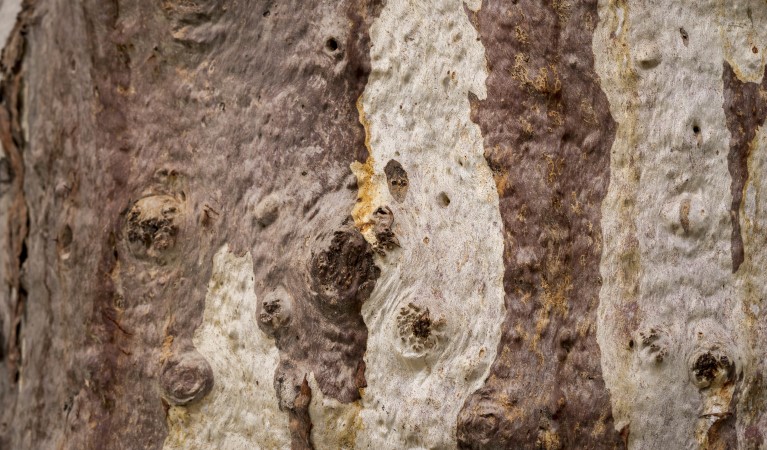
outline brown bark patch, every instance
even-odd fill
[[[572,2],[538,2],[523,0],[516,2],[487,1],[477,13],[469,13],[485,47],[489,69],[487,100],[471,99],[473,120],[480,125],[484,137],[485,156],[496,177],[505,232],[504,277],[506,312],[498,354],[485,385],[468,399],[458,420],[458,441],[462,448],[623,448],[623,441],[614,427],[608,393],[601,375],[600,352],[595,338],[596,312],[599,300],[602,239],[600,228],[601,204],[609,183],[610,152],[616,129],[605,94],[600,89],[591,48],[592,36],[598,20],[596,1]]]
[[[723,108],[725,113],[727,126],[731,135],[728,157],[728,168],[732,179],[731,184],[731,191],[732,199],[730,211],[732,226],[731,246],[732,266],[733,273],[737,271],[744,260],[744,249],[740,223],[740,212],[745,186],[748,176],[748,158],[751,151],[757,128],[763,125],[767,116],[767,73],[764,77],[761,84],[740,81],[729,63],[725,60],[723,70],[724,101]]]
[[[196,354],[192,339],[202,319],[214,255],[225,243],[238,254],[251,251],[258,299],[280,287],[293,301],[271,305],[267,312],[274,327],[281,328],[284,314],[294,334],[278,343],[282,364],[274,377],[287,411],[304,408],[296,435],[302,439],[310,430],[304,379],[312,371],[324,395],[352,402],[365,382],[363,356],[368,335],[358,309],[377,277],[370,248],[355,229],[344,229],[338,253],[327,257],[338,268],[325,273],[334,293],[313,292],[312,256],[333,250],[332,237],[354,206],[356,191],[349,189],[350,163],[367,156],[356,104],[370,72],[368,28],[381,2],[275,1],[227,2],[222,0],[126,2],[87,0],[75,6],[65,0],[51,0],[23,31],[17,30],[4,57],[3,112],[0,116],[0,136],[6,151],[15,151],[8,163],[12,186],[18,185],[21,202],[11,215],[14,233],[11,252],[28,259],[25,270],[35,307],[23,324],[30,327],[24,384],[17,401],[30,407],[17,411],[5,385],[0,400],[8,424],[0,445],[10,448],[155,448],[161,446],[167,432],[165,416],[168,401],[182,405],[204,398],[215,381],[206,363],[196,356],[190,366],[173,362]],[[24,189],[36,202],[30,233],[23,201]],[[22,55],[36,68],[23,73]],[[21,130],[22,109],[29,120],[29,130]]]

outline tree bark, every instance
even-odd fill
[[[0,449],[272,448],[759,449],[767,432],[765,280],[767,208],[760,193],[767,152],[766,2],[688,2],[440,0],[77,0],[1,0],[0,113]]]

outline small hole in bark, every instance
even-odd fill
[[[680,28],[680,34],[684,45],[687,46],[689,41],[689,36],[685,29],[684,28]]]
[[[25,239],[23,242],[22,240],[22,246],[21,251],[19,255],[19,266],[22,266],[23,264],[27,259],[28,255],[28,251]]]
[[[338,48],[338,43],[335,38],[329,38],[326,42],[325,47],[326,45],[326,49],[332,52],[336,51]]]
[[[753,48],[752,46],[752,52],[755,54],[757,54],[759,50],[758,49],[755,45]]]
[[[446,207],[450,204],[450,199],[446,193],[445,192],[441,192],[438,196],[438,203],[441,207],[445,208]]]
[[[417,316],[412,325],[413,333],[415,336],[424,339],[428,338],[430,334],[431,330],[431,321],[428,308]]]
[[[384,168],[384,172],[387,178],[387,181],[390,194],[394,197],[396,201],[401,202],[404,200],[408,190],[408,175],[402,166],[398,161],[391,159]]]
[[[61,249],[67,249],[73,241],[73,235],[71,227],[69,225],[65,225],[60,232],[58,238],[58,242]]]
[[[270,16],[270,12],[271,11],[267,10],[263,13],[263,17],[268,17]]]
[[[634,345],[634,341],[633,339],[629,341],[629,348],[633,349],[635,344]]]
[[[701,131],[699,126],[698,125],[694,125],[693,127],[693,131],[695,134],[699,134],[700,132]]]

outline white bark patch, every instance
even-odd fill
[[[8,39],[16,23],[18,14],[21,12],[22,6],[22,0],[0,0],[0,49],[4,49]]]
[[[459,0],[390,0],[370,29],[372,72],[360,105],[361,119],[368,131],[369,161],[352,167],[359,178],[360,198],[353,215],[368,240],[376,244],[373,224],[377,207],[388,206],[393,212],[393,230],[401,246],[377,260],[382,272],[371,298],[363,305],[363,316],[369,330],[365,372],[368,386],[362,394],[361,427],[355,439],[358,448],[454,448],[457,416],[466,398],[483,384],[496,353],[504,314],[502,225],[495,182],[484,157],[480,128],[470,120],[469,91],[484,99],[486,73],[484,49]],[[394,158],[408,174],[408,190],[400,203],[389,193],[384,168]]]
[[[196,330],[193,343],[210,364],[214,373],[214,386],[211,392],[198,403],[187,407],[171,407],[168,416],[169,432],[163,449],[245,449],[260,448],[267,449],[290,448],[290,441],[287,414],[280,411],[273,383],[274,373],[279,360],[278,350],[257,326],[256,313],[257,301],[254,288],[253,262],[249,253],[239,259],[224,246],[215,254],[202,323]]]
[[[611,182],[602,209],[604,244],[598,327],[604,377],[610,391],[617,430],[629,426],[629,448],[695,448],[705,443],[706,433],[718,414],[726,413],[733,390],[701,388],[693,382],[692,364],[703,351],[725,354],[741,371],[746,360],[742,333],[744,318],[731,261],[730,177],[727,161],[730,139],[723,108],[723,61],[736,61],[743,75],[763,69],[763,63],[745,56],[740,29],[728,20],[733,10],[723,17],[720,2],[631,2],[600,0],[600,21],[593,44],[597,70],[619,128],[611,153]]]
[[[11,181],[10,163],[5,149],[0,144],[0,248],[6,249],[9,245],[8,240],[10,233],[8,226],[7,213],[11,206],[11,199],[7,194],[7,187]],[[17,17],[21,9],[21,0],[0,0],[0,49],[4,49],[10,34],[16,22]],[[7,279],[6,268],[10,266],[8,262],[8,252],[1,252],[0,257],[0,279]],[[0,317],[6,318],[14,316],[10,309],[10,302],[0,302]],[[0,333],[4,336],[10,336],[11,321],[4,319]],[[23,128],[26,137],[28,130],[26,114],[28,108],[24,108],[24,114]],[[27,93],[25,91],[25,98],[29,98]]]
[[[720,26],[724,55],[738,78],[743,81],[760,83],[764,74],[767,37],[767,7],[765,3],[752,0],[729,0],[720,2]]]

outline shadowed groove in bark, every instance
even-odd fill
[[[5,400],[0,416],[0,447],[11,447],[6,427],[13,414],[23,405],[18,402],[18,392],[22,366],[22,337],[28,292],[22,277],[22,271],[29,256],[27,242],[30,220],[24,190],[25,170],[24,153],[27,146],[23,126],[24,100],[24,74],[23,60],[27,47],[26,33],[33,13],[34,1],[25,1],[3,51],[1,64],[2,78],[0,86],[0,141],[5,172],[0,181],[0,195],[8,198],[8,209],[4,211],[6,223],[3,229],[7,230],[5,247],[1,250],[8,253],[1,259],[6,265],[1,269],[4,276],[0,301],[6,304],[0,306],[0,362],[4,367],[0,368],[0,396]]]

